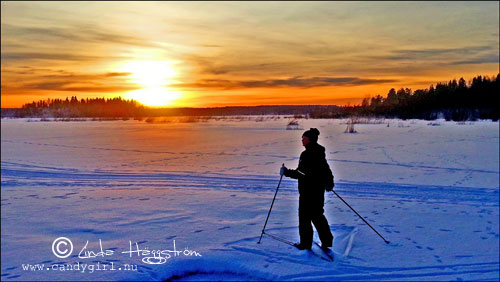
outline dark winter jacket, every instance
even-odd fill
[[[301,153],[299,163],[297,169],[289,169],[285,170],[284,175],[291,178],[298,179],[298,188],[301,198],[314,199],[319,201],[323,201],[324,197],[324,186],[322,182],[322,174],[324,171],[325,166],[328,166],[325,153],[325,148],[317,143],[311,142],[306,145],[306,150]],[[322,202],[321,206],[323,206]]]

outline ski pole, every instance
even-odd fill
[[[333,190],[331,191],[340,199],[353,211],[374,231],[376,232],[376,234],[382,238],[386,244],[387,244],[391,243],[388,241],[373,228],[364,218],[349,205],[344,199]]]
[[[283,175],[281,175],[280,178],[278,185],[276,189],[274,197],[270,208],[261,234],[260,237],[259,241],[256,243],[260,244],[262,237],[265,231],[265,228],[267,224],[272,208],[278,191],[281,181],[283,177]],[[283,162],[282,167],[284,167],[284,163]]]

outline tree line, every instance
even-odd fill
[[[90,98],[78,100],[77,96],[72,96],[70,100],[68,96],[65,100],[61,99],[50,99],[35,101],[23,105],[22,108],[17,110],[15,116],[18,117],[74,117],[128,117],[145,116],[146,108],[142,105],[134,100],[125,100],[120,97],[104,99],[106,98]]]
[[[27,117],[54,117],[58,118],[67,117],[151,117],[174,116],[221,116],[244,115],[284,115],[307,116],[312,112],[331,112],[338,111],[340,107],[333,105],[288,105],[246,106],[237,106],[198,108],[181,107],[175,108],[155,108],[147,107],[133,100],[125,100],[120,97],[107,99],[103,98],[79,99],[75,96],[64,100],[60,99],[51,99],[35,101],[25,104],[19,109],[14,109],[14,113],[6,109],[2,109],[2,116]]]
[[[379,95],[369,98],[365,98],[360,105],[339,107],[332,105],[327,106],[313,105],[296,106],[290,105],[272,106],[232,107],[198,108],[149,108],[133,100],[127,100],[120,98],[90,98],[80,100],[75,96],[64,99],[49,99],[25,104],[14,112],[14,116],[20,117],[142,117],[184,115],[210,116],[215,115],[253,115],[278,114],[285,115],[290,114],[307,116],[311,118],[341,118],[354,116],[433,120],[439,118],[456,121],[484,119],[498,120],[500,112],[499,98],[500,88],[500,73],[495,77],[477,76],[468,82],[463,78],[450,80],[449,82],[438,83],[427,88],[413,91],[408,88],[390,89],[386,97]]]
[[[461,121],[483,119],[491,119],[496,122],[499,118],[500,110],[500,73],[496,77],[478,76],[467,82],[461,77],[457,82],[456,78],[445,83],[437,83],[436,86],[432,85],[428,88],[413,91],[408,88],[402,88],[396,91],[394,88],[390,89],[386,97],[378,96],[364,99],[361,105],[350,107],[345,107],[343,114],[349,113],[361,116],[371,116],[391,118],[433,120],[439,118],[443,118],[446,120]]]

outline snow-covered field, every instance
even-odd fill
[[[391,243],[387,245],[345,205],[331,193],[326,196],[325,212],[334,235],[335,262],[329,263],[306,251],[301,251],[265,236],[261,244],[257,243],[279,179],[279,169],[282,163],[291,168],[296,167],[302,147],[300,140],[303,130],[285,130],[288,119],[223,120],[194,123],[148,123],[135,121],[69,122],[28,122],[24,119],[1,119],[1,280],[351,280],[499,280],[499,122],[484,121],[462,124],[440,121],[437,127],[426,121],[389,120],[382,124],[355,125],[356,134],[345,134],[345,120],[300,120],[301,128],[317,127],[321,132],[318,142],[326,147],[328,160],[334,172],[337,192],[374,226]],[[270,233],[292,241],[298,241],[297,218],[298,194],[294,180],[283,179],[266,230]],[[69,251],[69,243],[52,244],[59,236],[70,239],[74,248],[68,258],[55,257]],[[122,253],[130,250],[130,242],[133,248],[160,252]],[[61,271],[65,265],[78,265],[81,269]]]

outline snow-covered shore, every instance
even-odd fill
[[[167,123],[151,124],[134,121],[72,122],[31,122],[2,119],[1,192],[1,236],[2,280],[345,280],[497,280],[499,276],[499,123],[486,121],[462,124],[440,121],[436,127],[425,121],[388,120],[381,124],[355,124],[357,134],[345,134],[345,120],[300,120],[301,128],[317,127],[321,132],[319,142],[326,147],[328,160],[335,174],[336,191],[392,243],[387,245],[337,198],[331,194],[326,197],[325,212],[334,235],[335,263],[329,263],[264,236],[261,245],[257,242],[279,179],[279,168],[283,162],[289,167],[295,167],[302,149],[300,139],[303,130],[285,130],[288,120],[282,118],[258,122],[227,120],[192,123]],[[284,178],[266,230],[270,233],[294,241],[298,240],[296,182]],[[162,250],[172,256],[165,260],[154,258],[159,264],[149,264],[122,251],[130,250],[130,241],[150,250]],[[52,245],[57,237],[68,237],[75,246],[69,258],[58,258],[53,254]],[[63,271],[53,269],[57,265],[76,264],[108,265],[107,270]],[[78,258],[78,251],[100,251],[99,239],[110,255],[92,258]],[[126,264],[137,265],[137,271],[109,270],[111,263],[117,268]],[[43,270],[23,270],[23,265],[43,265]]]

